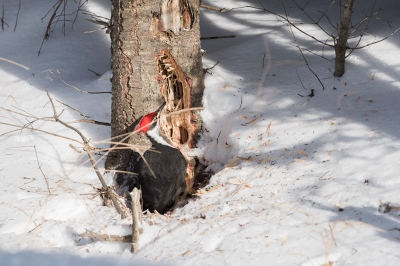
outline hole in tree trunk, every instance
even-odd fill
[[[181,139],[180,137],[180,143],[182,144],[186,144],[188,141],[188,136],[189,138],[188,131],[183,127],[179,127]]]

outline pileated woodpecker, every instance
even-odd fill
[[[142,191],[143,205],[144,210],[148,209],[152,212],[157,211],[162,214],[170,207],[172,207],[179,197],[183,195],[186,191],[186,174],[187,164],[186,160],[180,151],[169,144],[159,133],[159,117],[164,106],[164,104],[160,109],[143,117],[139,125],[138,131],[145,134],[152,143],[152,148],[143,153],[143,158],[138,159],[137,166],[139,177],[139,183]]]

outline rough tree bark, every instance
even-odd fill
[[[335,61],[335,67],[334,76],[339,77],[343,76],[345,69],[345,59],[347,47],[347,42],[349,35],[349,29],[352,15],[353,11],[353,6],[354,0],[345,0],[343,12],[340,27],[339,33],[335,47],[335,52],[336,56]]]
[[[143,115],[155,111],[162,103],[166,102],[162,126],[165,131],[165,135],[172,141],[173,145],[179,148],[187,159],[192,168],[194,168],[193,159],[187,156],[187,151],[195,145],[197,134],[201,127],[201,120],[197,112],[182,112],[178,115],[166,116],[171,112],[193,107],[200,107],[204,87],[200,45],[199,10],[200,0],[112,0],[111,41],[113,78],[112,83],[111,134],[115,143],[122,140],[122,135],[133,131]],[[134,161],[138,154],[126,149],[111,151],[106,162],[106,169],[126,170],[129,161]],[[143,145],[148,146],[147,139],[137,134],[122,142],[134,144],[139,147]],[[117,175],[116,180],[119,185],[126,185],[122,174]],[[189,187],[194,174],[189,171],[187,179]]]

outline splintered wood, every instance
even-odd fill
[[[182,149],[186,146],[189,148],[193,148],[193,144],[194,124],[190,122],[192,113],[188,110],[183,112],[176,112],[191,107],[191,80],[182,70],[168,50],[162,50],[157,59],[157,65],[159,73],[162,79],[161,93],[164,98],[166,104],[161,115],[161,126],[166,136],[172,143],[176,147]]]
[[[152,13],[152,18],[150,30],[153,38],[157,38],[163,41],[167,41],[177,35],[182,31],[187,31],[191,30],[194,22],[194,14],[192,9],[190,5],[187,0],[162,0],[160,10]]]
[[[162,50],[160,54],[157,58],[157,67],[160,77],[158,78],[162,81],[161,92],[165,102],[165,106],[160,117],[160,123],[162,131],[171,144],[175,147],[179,149],[188,161],[188,167],[186,183],[190,193],[192,190],[194,179],[194,163],[187,156],[186,152],[190,149],[194,148],[195,144],[194,135],[196,131],[195,123],[193,123],[194,117],[191,111],[186,109],[191,108],[191,97],[192,81],[188,75],[184,72],[168,50]]]

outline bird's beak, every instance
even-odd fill
[[[162,111],[166,104],[165,102],[157,109],[156,113],[157,111],[157,123],[159,123]]]
[[[165,102],[155,111],[159,113],[163,110],[164,106],[165,108],[166,103]]]

